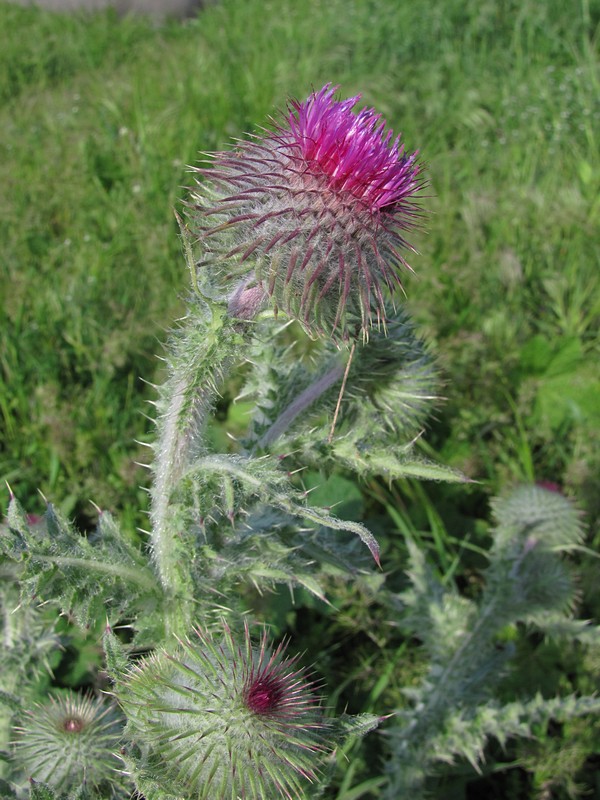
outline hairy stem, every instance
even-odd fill
[[[171,390],[171,399],[163,416],[154,469],[155,477],[151,492],[152,550],[154,559],[163,586],[166,590],[175,583],[175,575],[179,570],[180,565],[175,562],[171,556],[172,544],[170,540],[172,533],[170,519],[171,493],[189,462],[191,446],[201,427],[204,407],[207,399],[193,385],[193,375],[174,375],[170,382]],[[190,389],[195,395],[191,402],[188,396]]]
[[[194,588],[190,567],[189,533],[176,498],[176,488],[182,476],[205,450],[204,431],[206,420],[213,408],[219,385],[239,355],[245,340],[241,333],[240,323],[228,315],[220,304],[204,302],[191,310],[185,324],[174,338],[168,360],[170,375],[161,392],[157,422],[158,432],[153,468],[154,480],[151,489],[151,544],[154,564],[166,596],[165,623],[167,631],[179,634],[187,632],[192,624]]]
[[[10,651],[14,644],[14,636],[11,610],[7,602],[7,597],[0,596],[0,609],[3,620],[3,639],[2,643],[4,652]],[[0,748],[4,750],[8,748],[11,737],[11,722],[12,712],[6,707],[4,703],[0,703]],[[17,676],[11,671],[4,671],[0,686],[0,690],[9,694],[13,692],[16,687]],[[0,778],[5,778],[7,771],[7,766],[4,759],[0,759]]]
[[[72,566],[79,567],[90,572],[95,572],[121,578],[125,582],[136,584],[145,589],[151,590],[155,588],[155,583],[152,583],[152,576],[150,572],[146,574],[140,570],[123,566],[120,567],[110,563],[97,560],[73,557],[34,554],[30,557],[36,561],[40,561],[55,564],[59,566]]]

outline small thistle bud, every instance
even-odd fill
[[[121,764],[115,752],[118,748],[122,731],[123,722],[114,705],[88,695],[81,695],[70,691],[57,699],[53,698],[47,703],[37,705],[27,713],[23,725],[17,729],[17,737],[14,743],[15,763],[27,777],[44,784],[62,793],[83,787],[92,792],[97,791],[107,798],[125,796],[126,792],[119,789],[119,784],[124,784],[124,777],[119,775]]]
[[[181,642],[175,653],[158,652],[136,665],[117,687],[118,698],[129,720],[128,731],[134,745],[127,759],[139,791],[145,793],[152,786],[163,792],[196,800],[229,800],[236,797],[251,800],[273,800],[277,797],[294,798],[302,796],[302,785],[315,780],[317,753],[325,749],[329,726],[323,718],[310,681],[292,658],[286,657],[284,645],[269,652],[265,633],[256,647],[252,645],[247,627],[241,644],[236,641],[227,626],[219,639],[198,630],[195,637]]]
[[[414,326],[405,312],[401,310],[390,313],[386,320],[385,332],[377,331],[357,354],[350,375],[346,412],[352,429],[351,438],[357,442],[360,436],[372,445],[377,441],[390,445],[390,432],[396,434],[398,438],[411,439],[418,434],[437,397],[436,392],[438,382],[435,368],[428,354],[425,342],[417,336]]]
[[[352,113],[361,95],[342,101],[333,100],[336,88],[328,84],[302,103],[291,101],[285,121],[263,136],[240,143],[235,151],[216,153],[213,167],[196,169],[209,180],[192,195],[203,252],[199,267],[237,294],[233,309],[246,319],[267,295],[275,306],[301,321],[309,332],[322,332],[348,339],[381,322],[384,315],[384,293],[401,287],[400,268],[408,266],[401,251],[408,246],[402,232],[414,226],[418,211],[415,197],[421,186],[416,154],[406,155],[399,136],[394,139],[381,115],[368,108]],[[241,307],[242,296],[236,284],[243,286],[250,308]]]
[[[580,545],[584,532],[579,513],[568,499],[558,492],[536,485],[525,485],[517,488],[507,497],[496,499],[491,506],[498,526],[496,541],[511,540],[516,530],[528,537],[534,537],[542,543],[544,549],[556,548],[568,542]],[[500,536],[503,531],[507,536]]]

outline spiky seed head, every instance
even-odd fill
[[[61,793],[84,787],[91,792],[99,791],[107,798],[118,797],[128,793],[120,773],[121,761],[115,754],[118,749],[124,722],[115,705],[102,699],[69,691],[57,698],[51,698],[49,702],[36,705],[26,713],[22,725],[16,729],[14,745],[15,764],[29,778],[48,785]]]
[[[203,251],[198,269],[209,272],[218,285],[230,286],[230,313],[243,318],[255,314],[261,298],[270,297],[274,306],[299,319],[311,333],[324,332],[338,338],[349,339],[381,322],[384,312],[384,294],[401,288],[400,269],[408,266],[402,251],[409,247],[403,233],[414,225],[418,216],[417,195],[422,186],[416,154],[406,155],[399,137],[394,138],[382,116],[369,107],[354,114],[360,95],[339,102],[333,98],[337,88],[328,84],[303,102],[291,101],[284,121],[263,135],[240,143],[235,150],[213,154],[213,166],[195,170],[206,179],[192,195],[191,207],[195,212],[193,225],[198,233]]]
[[[226,626],[217,636],[197,629],[193,638],[181,641],[174,652],[158,652],[134,666],[115,692],[129,720],[128,731],[134,745],[127,759],[139,790],[152,785],[165,792],[197,800],[267,800],[302,797],[302,786],[315,779],[319,752],[328,749],[329,725],[322,715],[312,682],[293,658],[286,657],[284,644],[271,651],[264,632],[257,645],[253,645],[247,628],[239,638]]]

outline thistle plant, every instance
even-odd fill
[[[374,109],[354,110],[360,98],[337,100],[330,84],[303,102],[292,101],[282,119],[198,168],[180,230],[191,281],[187,311],[167,344],[165,384],[157,388],[155,439],[151,442],[149,527],[144,548],[138,547],[107,511],[99,510],[97,530],[84,537],[48,503],[44,526],[32,525],[13,493],[0,541],[11,590],[3,597],[5,657],[16,664],[0,693],[8,735],[3,787],[9,798],[27,797],[27,779],[32,779],[31,797],[106,798],[136,794],[150,800],[302,800],[323,797],[335,773],[335,752],[349,736],[363,736],[382,722],[379,714],[335,715],[314,678],[265,633],[253,638],[247,619],[267,625],[253,598],[279,585],[302,588],[327,601],[332,575],[362,582],[382,561],[376,537],[362,522],[337,518],[328,507],[312,505],[299,475],[307,466],[385,480],[407,477],[462,482],[465,476],[419,455],[419,439],[438,392],[438,375],[429,350],[399,300],[409,245],[404,236],[418,223],[423,176],[415,153],[408,154]],[[391,763],[403,764],[401,777],[391,765],[385,773],[389,794],[418,784],[431,762],[426,755],[439,727],[453,720],[474,721],[473,703],[465,702],[470,667],[485,675],[498,661],[489,632],[520,617],[528,587],[515,573],[539,554],[544,566],[535,585],[538,610],[554,607],[549,584],[564,577],[553,552],[519,536],[525,515],[519,511],[512,522],[500,522],[504,545],[491,553],[490,597],[481,601],[481,640],[461,638],[428,603],[428,592],[445,607],[444,591],[428,580],[422,554],[412,550],[413,591],[399,597],[380,580],[380,595],[394,625],[400,623],[431,647],[432,674],[402,726],[392,726]],[[122,717],[102,697],[35,701],[48,650],[56,644],[50,624],[39,614],[40,603],[65,615],[75,624],[94,628],[106,620],[103,666]],[[246,429],[226,453],[215,451],[209,429],[217,401],[234,376],[239,395],[252,405]],[[474,737],[478,755],[486,734],[519,733],[511,721],[501,720]],[[452,597],[450,618],[475,621],[477,609]],[[20,659],[34,629],[39,645]],[[592,701],[573,706],[573,714],[593,707]],[[530,525],[540,533],[537,510]]]
[[[423,798],[429,796],[430,778],[444,764],[467,762],[477,771],[483,763],[486,743],[493,737],[504,745],[511,736],[529,736],[552,719],[558,722],[600,712],[600,699],[595,696],[528,696],[522,692],[509,702],[499,699],[497,690],[509,676],[520,624],[565,646],[600,645],[600,627],[571,617],[576,600],[576,582],[564,554],[581,545],[584,533],[578,513],[564,496],[537,486],[524,486],[494,501],[493,542],[480,596],[473,601],[460,596],[453,587],[444,588],[415,546],[410,547],[409,587],[402,595],[389,595],[403,629],[418,638],[429,657],[429,670],[420,685],[404,691],[405,701],[389,729],[387,770],[390,778],[382,797],[391,800],[400,797]]]

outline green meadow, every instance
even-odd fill
[[[47,497],[85,532],[95,520],[94,504],[115,512],[134,538],[146,524],[147,443],[152,437],[153,384],[163,381],[162,344],[183,310],[188,278],[173,210],[183,213],[192,164],[276,119],[290,97],[302,99],[329,81],[381,113],[426,167],[422,227],[408,238],[418,251],[404,280],[407,305],[438,361],[444,396],[422,439],[422,454],[463,471],[473,482],[455,485],[371,480],[357,485],[345,476],[305,476],[325,505],[339,504],[339,514],[369,521],[382,544],[384,571],[403,575],[407,539],[421,546],[436,573],[472,597],[488,546],[489,499],[522,482],[542,482],[576,501],[588,530],[585,547],[571,555],[580,581],[578,616],[600,622],[600,339],[597,331],[600,314],[600,75],[598,57],[600,6],[599,0],[222,0],[204,8],[194,20],[156,25],[141,18],[52,14],[0,2],[0,475],[31,514],[41,514]],[[422,672],[416,643],[392,644],[376,600],[340,586],[337,612],[301,595],[297,606],[275,597],[268,613],[310,654],[339,707],[385,713]],[[600,723],[588,719],[539,730],[537,739],[490,746],[481,775],[465,764],[450,766],[432,782],[432,795],[440,800],[566,800],[579,796],[600,798]],[[600,671],[600,652],[562,648],[527,636],[517,656],[523,689],[531,693],[594,692]],[[347,752],[348,769],[332,800],[376,799],[377,741]],[[95,641],[83,635],[55,667],[57,685],[84,686],[100,657]],[[243,426],[243,413],[225,386],[214,425],[216,443]]]

